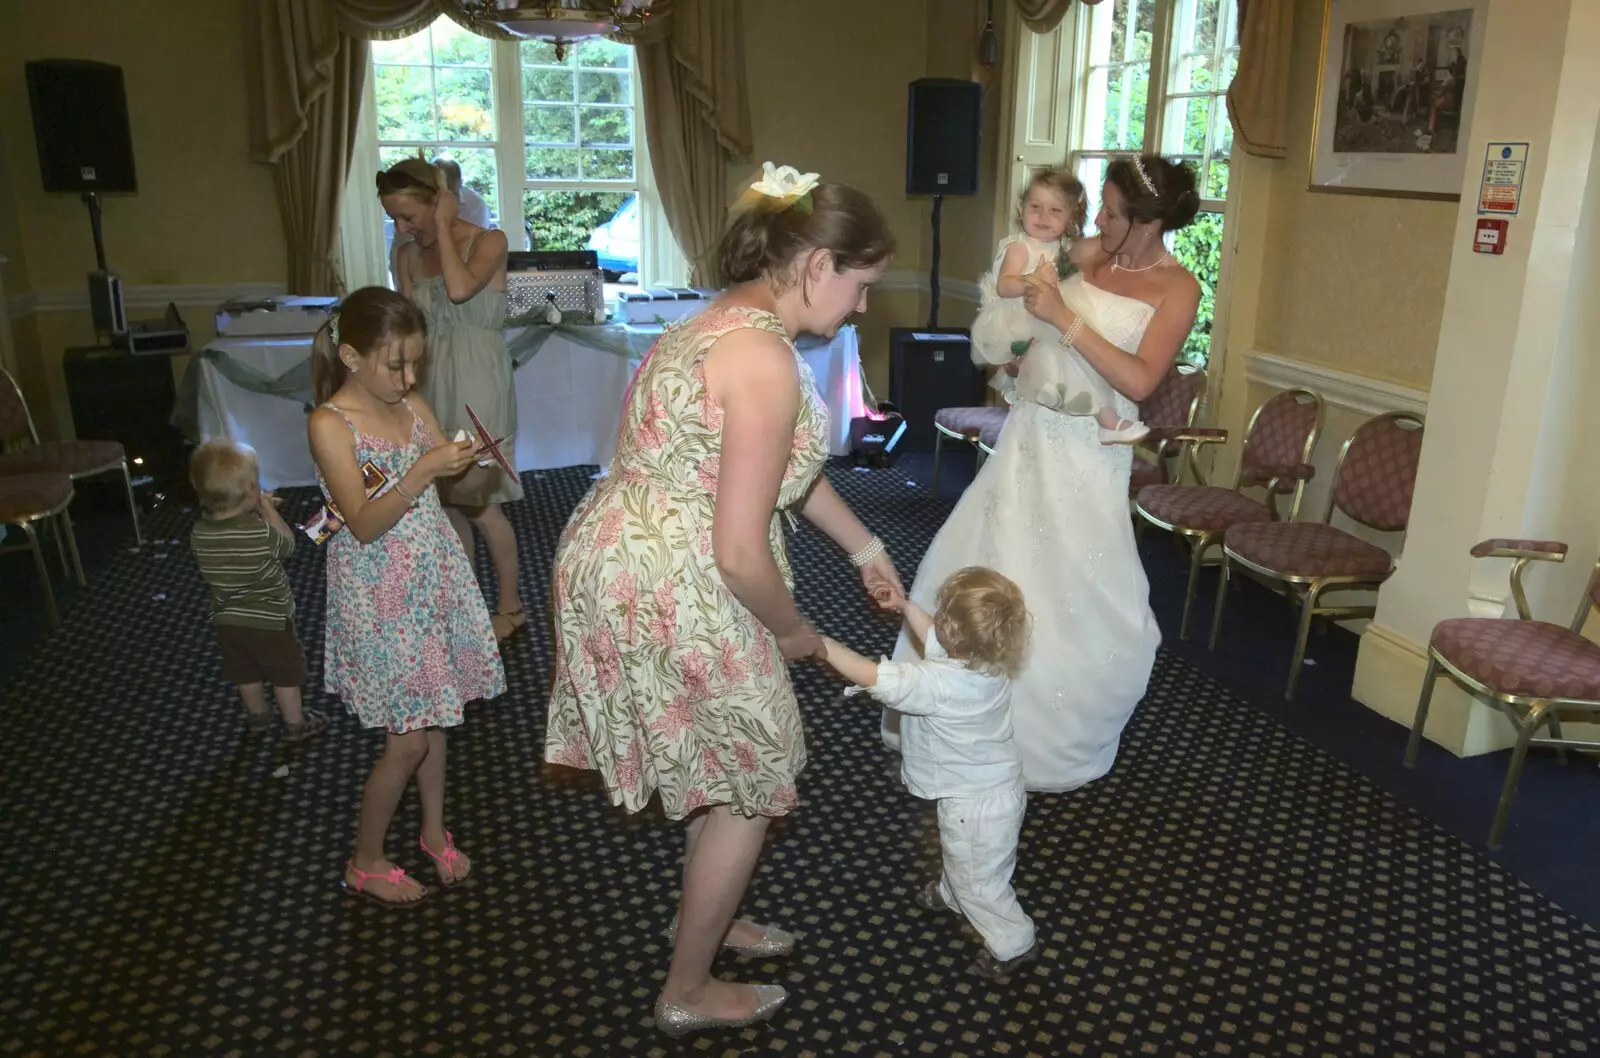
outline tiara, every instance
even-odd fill
[[[1132,163],[1141,181],[1151,194],[1158,198],[1160,197],[1156,187],[1146,170],[1141,157],[1135,154],[1132,159]]]

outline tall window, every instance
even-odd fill
[[[498,216],[497,144],[493,84],[493,53],[490,40],[471,33],[446,18],[440,18],[427,30],[404,39],[372,42],[374,100],[380,162],[385,168],[406,157],[447,155],[460,163],[464,183],[486,199],[492,217]]]
[[[1076,62],[1072,67],[1077,104],[1069,133],[1071,165],[1089,190],[1094,213],[1109,161],[1139,153],[1158,154],[1196,166],[1202,198],[1200,217],[1173,238],[1173,253],[1200,281],[1203,295],[1195,326],[1185,345],[1182,359],[1203,364],[1208,359],[1222,244],[1223,210],[1227,192],[1233,130],[1223,101],[1237,64],[1236,0],[1111,0],[1098,6],[1078,6]]]
[[[512,249],[594,250],[609,282],[683,284],[688,271],[661,217],[646,159],[633,48],[603,39],[580,42],[559,59],[547,41],[497,42],[475,35],[442,16],[428,30],[400,40],[372,44],[372,94],[378,162],[385,166],[416,154],[451,157],[461,165],[464,183],[485,198],[494,223],[506,232]]]
[[[538,40],[520,43],[526,172],[522,201],[530,245],[537,249],[583,249],[593,235],[603,268],[621,273],[631,261],[636,271],[639,248],[635,141],[633,48],[609,40],[590,40],[570,49],[564,60],[556,60],[553,45]]]

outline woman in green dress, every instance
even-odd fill
[[[376,176],[381,205],[395,223],[396,236],[409,235],[412,241],[399,252],[397,279],[401,292],[421,308],[428,322],[426,371],[419,389],[447,433],[476,432],[466,410],[469,404],[493,440],[508,438],[503,451],[511,453],[516,425],[516,405],[511,361],[505,346],[507,239],[501,230],[481,228],[458,217],[459,204],[441,169],[419,158],[405,160]],[[439,482],[440,498],[469,558],[475,554],[473,530],[483,537],[496,573],[499,597],[491,617],[497,640],[504,641],[524,626],[527,620],[519,594],[517,539],[500,505],[523,498],[521,482],[492,461],[489,466],[475,466],[456,479]]]

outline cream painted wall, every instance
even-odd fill
[[[8,292],[82,287],[95,262],[86,211],[76,196],[42,191],[22,63],[34,58],[82,58],[114,63],[123,67],[139,185],[137,194],[107,196],[104,209],[109,265],[129,284],[279,283],[287,265],[271,169],[248,160],[246,93],[244,75],[243,0],[54,0],[48,3],[9,3],[0,40],[0,134],[10,166],[8,185],[26,258],[25,285],[8,275]],[[64,434],[70,421],[60,369],[62,348],[93,338],[86,313],[52,312],[20,320],[18,345],[32,361],[27,388],[43,431]],[[185,318],[200,338],[209,332],[210,322],[188,311]],[[6,238],[5,221],[0,215],[0,239]]]
[[[1256,347],[1357,374],[1426,387],[1432,374],[1457,209],[1457,203],[1318,193],[1307,190],[1321,35],[1321,1],[1297,3],[1291,68],[1289,156],[1273,163],[1256,335]]]

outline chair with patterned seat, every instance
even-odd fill
[[[1147,458],[1134,459],[1130,481],[1130,498],[1136,496],[1144,486],[1181,480],[1183,455],[1189,451],[1191,468],[1198,472],[1192,458],[1192,447],[1176,437],[1171,430],[1193,428],[1208,385],[1205,370],[1192,364],[1177,364],[1154,392],[1138,405],[1140,419],[1152,431],[1134,447]]]
[[[1231,488],[1201,484],[1158,484],[1146,486],[1137,493],[1135,511],[1145,522],[1170,531],[1190,547],[1190,569],[1180,628],[1180,640],[1189,639],[1192,608],[1202,567],[1219,563],[1209,553],[1233,524],[1278,521],[1277,497],[1292,494],[1288,520],[1297,521],[1306,483],[1316,472],[1310,462],[1322,424],[1321,398],[1308,389],[1290,389],[1274,395],[1256,409],[1247,427],[1240,462]],[[1247,486],[1265,489],[1264,502],[1243,494]]]
[[[1342,618],[1372,617],[1373,605],[1322,605],[1321,598],[1325,593],[1380,586],[1394,572],[1394,560],[1387,550],[1331,525],[1334,511],[1365,527],[1386,532],[1401,532],[1407,527],[1423,436],[1423,421],[1408,412],[1382,414],[1362,424],[1342,448],[1327,509],[1321,522],[1249,522],[1232,525],[1223,536],[1223,556],[1209,645],[1215,650],[1232,573],[1235,567],[1301,600],[1301,613],[1284,697],[1293,698],[1314,616]]]
[[[979,467],[985,456],[991,454],[1000,432],[1009,414],[1009,408],[1002,406],[973,406],[940,409],[934,417],[935,437],[935,449],[931,488],[933,495],[937,497],[939,489],[939,472],[944,440],[948,438],[971,444],[979,449]],[[983,442],[986,437],[990,439],[986,449]]]
[[[1568,550],[1564,542],[1491,538],[1470,550],[1475,558],[1513,558],[1510,579],[1517,618],[1453,618],[1438,623],[1430,637],[1428,663],[1404,759],[1406,768],[1415,767],[1436,681],[1441,674],[1449,677],[1471,696],[1507,716],[1518,734],[1489,833],[1488,848],[1497,850],[1503,841],[1510,809],[1529,746],[1599,750],[1600,742],[1562,737],[1561,713],[1586,714],[1585,719],[1600,717],[1600,645],[1580,634],[1593,609],[1600,607],[1600,563],[1596,564],[1572,622],[1566,627],[1533,619],[1520,579],[1528,561],[1563,562]],[[1548,724],[1551,738],[1534,737]]]
[[[38,572],[51,628],[60,624],[49,568],[39,541],[36,523],[45,522],[53,523],[59,552],[64,538],[71,555],[71,569],[79,585],[86,583],[68,511],[74,492],[71,479],[64,474],[44,473],[40,474],[18,474],[0,477],[0,525],[15,525],[24,532]],[[67,556],[62,555],[63,567]]]
[[[121,471],[137,544],[142,545],[142,536],[126,452],[119,442],[105,440],[41,441],[20,388],[9,373],[0,368],[0,452],[0,477],[23,474],[63,474],[73,481]]]

